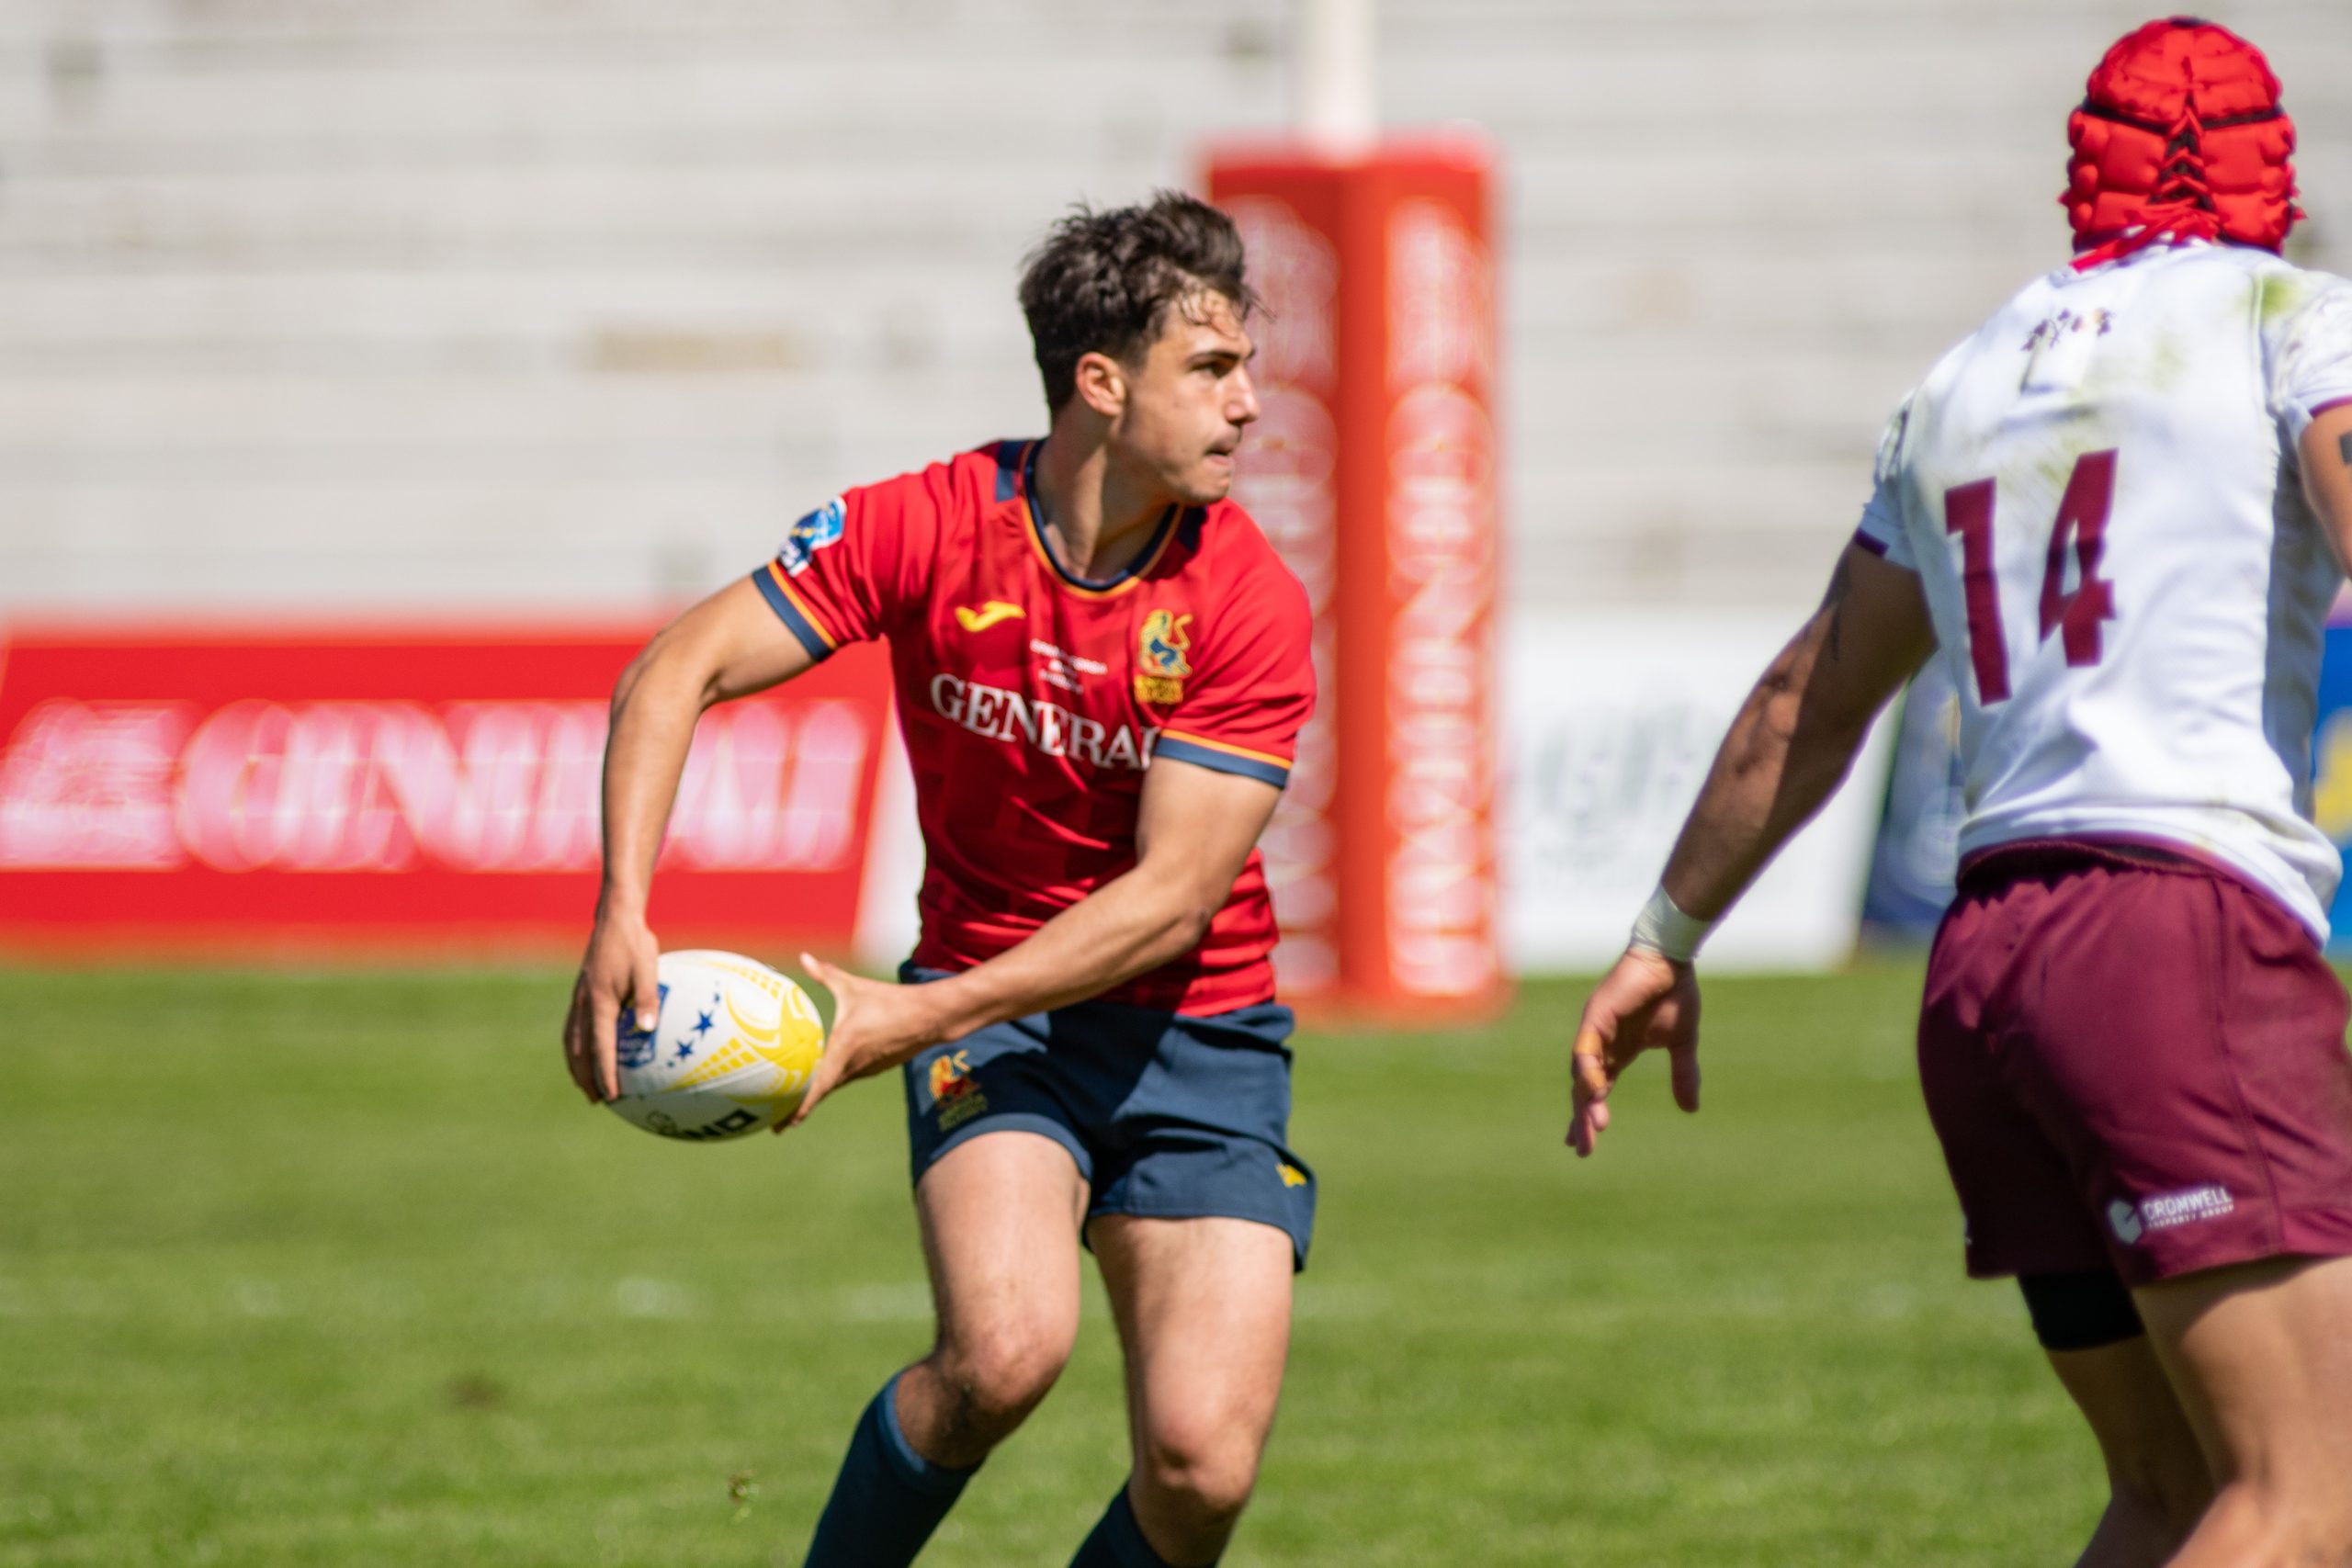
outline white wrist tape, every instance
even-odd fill
[[[1690,962],[1716,922],[1700,919],[1684,912],[1669,897],[1661,884],[1647,901],[1632,927],[1629,946],[1654,952],[1675,962]]]

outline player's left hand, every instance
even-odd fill
[[[831,1027],[807,1090],[795,1114],[774,1130],[780,1133],[803,1123],[825,1097],[841,1085],[889,1070],[906,1062],[938,1038],[937,1010],[922,987],[866,979],[804,953],[800,961],[806,974],[831,991],[836,1004]]]
[[[1684,1112],[1699,1110],[1700,1071],[1696,1052],[1700,996],[1693,968],[1645,949],[1629,948],[1596,987],[1583,1010],[1572,1054],[1572,1115],[1566,1140],[1580,1157],[1589,1157],[1611,1120],[1606,1100],[1617,1077],[1645,1049],[1664,1048],[1670,1054],[1673,1098]]]

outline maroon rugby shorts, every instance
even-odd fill
[[[2113,1268],[2128,1286],[2277,1255],[2352,1255],[2352,1059],[2346,1052],[2346,994],[2301,921],[2252,885],[2191,860],[2137,848],[2074,841],[2004,847],[1971,862],[1934,944],[1922,1006],[1917,1046],[1925,1095],[1967,1224],[1967,1269],[1979,1278]]]

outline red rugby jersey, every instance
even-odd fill
[[[802,519],[754,581],[788,628],[820,659],[853,640],[887,637],[926,852],[918,965],[959,970],[1002,953],[1134,863],[1140,790],[1148,765],[1161,757],[1283,784],[1315,694],[1306,593],[1243,510],[1230,502],[1170,512],[1129,570],[1102,581],[1076,579],[1050,557],[1030,499],[1037,442],[999,442],[915,473],[848,492]],[[1198,1014],[1271,998],[1275,924],[1259,853],[1254,849],[1204,941],[1192,953],[1102,994],[1108,999]]]

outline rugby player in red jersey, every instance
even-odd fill
[[[1314,694],[1306,594],[1228,492],[1244,429],[1256,416],[1241,243],[1221,212],[1170,193],[1146,205],[1063,220],[1031,257],[1020,288],[1052,418],[1043,440],[997,442],[913,474],[848,492],[801,519],[768,566],[695,607],[656,637],[618,682],[605,774],[605,886],[564,1037],[573,1079],[593,1100],[614,1093],[615,1020],[658,996],[646,898],[659,840],[700,712],[794,677],[851,641],[887,638],[926,852],[920,945],[894,986],[803,959],[838,1003],[830,1042],[796,1123],[847,1081],[903,1070],[917,1212],[938,1315],[933,1351],[887,1382],[860,1421],[806,1561],[816,1568],[911,1562],[979,1463],[1043,1399],[1069,1355],[1079,1321],[1080,1239],[1097,1255],[1126,1357],[1134,1468],[1073,1562],[1081,1565],[1216,1562],[1252,1488],[1286,1357],[1293,1270],[1303,1266],[1313,1222],[1314,1178],[1286,1145],[1291,1016],[1272,993],[1273,917],[1255,842],[1274,807]]]
[[[2292,220],[2291,131],[2262,55],[2224,28],[2180,17],[2143,26],[2109,51],[2070,125],[2075,261],[2032,283],[1939,364],[1889,423],[1873,494],[1821,609],[1758,683],[1725,741],[1625,954],[1589,1000],[1575,1047],[1574,1145],[1588,1155],[1608,1125],[1610,1084],[1644,1047],[1668,1049],[1677,1100],[1696,1110],[1697,941],[1840,780],[1879,707],[1939,646],[1959,691],[1966,805],[1959,892],[1934,944],[1917,1034],[1924,1093],[1966,1219],[1970,1273],[2018,1278],[2039,1338],[2104,1452],[2112,1497],[2081,1562],[2093,1568],[2257,1568],[2352,1563],[2352,1064],[2345,1054],[2346,990],[2320,956],[2342,860],[2311,819],[2310,768],[2324,620],[2352,555],[2352,283],[2292,266],[2277,254]]]

